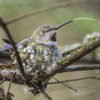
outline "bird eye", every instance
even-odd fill
[[[42,33],[46,33],[46,30],[42,30]]]

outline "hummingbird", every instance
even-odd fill
[[[55,27],[51,27],[51,26],[46,24],[39,27],[34,31],[32,36],[23,40],[19,43],[15,42],[16,46],[23,63],[24,68],[34,68],[32,69],[36,68],[37,65],[41,65],[42,70],[43,69],[46,69],[47,67],[53,65],[51,64],[56,64],[56,62],[62,58],[62,56],[58,48],[57,43],[57,30],[69,23],[82,19],[86,19],[93,20],[95,19],[85,18],[76,18],[65,22],[64,23],[59,25]],[[13,60],[11,60],[14,66],[16,66],[16,68],[18,68],[18,64],[14,53],[13,48],[9,40],[5,39],[2,40],[6,42],[6,44],[4,46],[4,50],[12,52],[11,59]]]
[[[75,18],[77,19],[73,19],[63,23],[64,24],[61,24],[55,27],[52,27],[46,24],[39,27],[34,31],[32,36],[23,40],[19,43],[15,42],[16,46],[20,56],[22,63],[24,69],[26,70],[28,70],[24,73],[28,73],[26,72],[29,71],[28,72],[31,77],[31,82],[34,82],[36,84],[40,84],[40,82],[42,86],[44,86],[45,83],[46,85],[49,79],[43,80],[42,80],[41,76],[43,76],[42,74],[44,74],[45,76],[45,74],[47,70],[48,69],[52,66],[55,66],[58,60],[59,62],[62,58],[62,55],[58,48],[57,43],[57,33],[58,35],[57,30],[59,29],[67,24],[68,24],[74,21],[82,19],[88,19],[90,18]],[[19,70],[19,64],[18,64],[16,56],[11,44],[9,40],[5,39],[2,40],[6,42],[6,43],[4,47],[4,50],[9,51],[10,51],[11,55],[11,59],[10,62],[13,67],[17,70]],[[46,87],[42,87],[45,89]],[[93,19],[89,19],[91,20],[93,20]],[[40,91],[35,91],[38,92]]]
[[[47,68],[51,67],[49,66],[53,66],[55,65],[57,61],[61,60],[62,57],[61,53],[58,48],[56,38],[57,33],[57,29],[58,29],[63,26],[65,25],[62,24],[55,27],[52,27],[46,24],[47,25],[43,25],[39,27],[34,31],[32,36],[23,40],[20,42],[19,43],[15,42],[17,49],[17,50],[19,53],[19,55],[21,59],[24,70],[27,71],[29,71],[29,75],[31,76],[31,80],[36,83],[38,84],[41,81],[42,86],[48,82],[48,78],[47,80],[43,80],[40,78],[41,74],[46,73]],[[2,40],[6,42],[6,44],[4,48],[7,52],[7,49],[11,54],[10,66],[11,64],[13,68],[17,70],[21,70],[19,69],[19,65],[17,61],[17,58],[11,44],[9,40],[5,39]],[[67,23],[66,21],[66,24],[71,22],[72,21],[68,21]],[[24,72],[26,73],[28,72]]]
[[[57,46],[56,37],[57,39],[56,34],[57,36],[57,30],[64,26],[65,25],[78,20],[90,20],[97,21],[95,19],[89,18],[77,18],[73,19],[63,23],[64,24],[61,24],[55,27],[52,27],[46,24],[41,26],[36,29],[34,30],[36,31],[34,31],[32,36],[23,40],[19,43],[15,42],[16,45],[18,50],[27,46],[27,44],[31,42],[35,42],[50,46],[50,45],[53,46],[53,45]],[[1,51],[4,50],[9,50],[7,51],[12,50],[13,50],[13,49],[9,40],[5,39],[2,40],[7,44],[4,44],[4,49],[1,49]]]
[[[36,71],[38,65],[39,66],[41,67],[41,70],[45,71],[46,69],[54,64],[56,64],[57,61],[61,60],[62,56],[61,53],[58,48],[57,43],[57,30],[66,25],[67,24],[68,24],[77,20],[84,19],[94,20],[95,19],[85,18],[77,18],[64,22],[64,23],[59,25],[55,27],[51,27],[51,26],[46,24],[39,27],[34,31],[32,36],[23,40],[19,43],[15,42],[16,46],[23,63],[24,68],[34,69],[37,73],[39,71]],[[4,46],[4,50],[8,50],[8,51],[12,52],[11,57],[11,62],[15,68],[19,68],[16,58],[15,53],[13,50],[12,46],[9,40],[5,39],[2,40],[6,42],[6,44]]]

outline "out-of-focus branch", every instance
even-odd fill
[[[25,74],[24,70],[21,59],[17,50],[17,48],[13,39],[10,32],[2,18],[0,18],[0,24],[4,30],[8,38],[12,45],[16,55],[17,61],[19,65],[20,70],[24,78],[25,78]]]
[[[96,38],[90,41],[86,41],[88,42],[82,44],[82,46],[71,53],[72,54],[67,55],[63,58],[62,59],[61,61],[57,62],[57,65],[49,67],[47,70],[47,76],[45,77],[53,76],[54,75],[65,68],[69,65],[73,63],[84,56],[88,53],[99,47],[100,47],[100,37],[94,37]]]
[[[5,92],[3,88],[1,86],[0,88],[0,100],[5,100]]]
[[[93,70],[95,70],[100,69],[100,64],[93,64],[89,65],[77,65],[69,66],[64,69],[60,71],[60,73],[67,72],[80,71]]]
[[[9,60],[10,58],[10,53],[5,51],[0,51],[0,59],[5,59]]]
[[[13,19],[9,21],[5,23],[7,24],[11,24],[22,19],[32,16],[45,12],[49,11],[60,8],[68,7],[73,5],[77,5],[85,3],[90,3],[94,2],[92,3],[100,2],[100,0],[68,0],[59,4],[54,5],[47,8],[43,8],[33,11],[29,13],[27,13],[23,15],[19,16],[14,19]]]
[[[16,84],[22,85],[26,84],[26,82],[21,73],[16,70],[11,70],[1,69],[0,72],[0,81],[3,80],[7,81],[11,81],[11,77],[13,77],[13,78],[12,82]],[[69,66],[65,68],[65,69],[58,73],[69,72],[80,71],[93,70],[100,69],[100,64],[96,64],[92,65],[81,65]],[[95,79],[97,79],[93,77],[89,77],[87,78],[81,78],[84,79],[88,79],[90,78],[93,79],[91,78]],[[77,79],[75,79],[71,80],[70,81],[68,80],[63,82],[70,82],[75,80]],[[1,68],[5,66],[0,65],[0,69]],[[76,80],[80,80],[82,79],[78,79]],[[13,76],[14,74],[14,78]],[[48,84],[50,84],[49,82]]]
[[[23,85],[25,81],[21,73],[20,73],[16,70],[0,70],[0,80],[11,81],[11,78],[14,76],[13,80],[12,81],[13,83],[22,85],[22,83]],[[15,76],[13,75],[15,74]]]
[[[49,82],[48,85],[59,84],[62,82],[65,83],[70,82],[74,82],[83,80],[90,79],[99,80],[100,82],[100,78],[99,78],[92,76],[90,77],[83,77],[75,79],[66,80],[58,82]]]

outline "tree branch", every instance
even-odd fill
[[[10,53],[5,51],[0,51],[0,59],[5,59],[9,60],[10,58]]]
[[[47,71],[46,72],[47,75],[46,75],[41,78],[49,78],[51,76],[55,75],[56,73],[67,72],[76,71],[89,70],[100,69],[100,65],[99,64],[93,65],[83,65],[83,66],[81,65],[69,67],[67,66],[69,65],[76,61],[77,60],[82,57],[96,48],[100,46],[100,37],[96,37],[95,39],[87,42],[88,43],[83,43],[83,45],[75,51],[71,52],[73,53],[64,57],[66,58],[64,58],[60,61],[56,63],[58,64],[56,66],[52,66],[48,67]],[[21,73],[17,72],[19,71],[11,70],[6,71],[8,70],[1,70],[0,73],[0,80],[4,79],[8,81],[12,80],[11,79],[11,77],[16,71],[16,76],[14,78],[13,82],[17,84],[24,84],[25,81],[22,76]],[[3,67],[1,66],[0,66],[1,69]],[[27,72],[26,70],[25,72]]]
[[[94,2],[92,3],[99,2],[100,2],[100,0],[69,0],[62,3],[58,4],[57,4],[47,8],[43,8],[33,11],[29,13],[27,13],[23,15],[17,17],[5,23],[8,24],[6,25],[11,24],[22,19],[32,16],[37,15],[41,13],[45,12],[56,9],[61,8],[68,7],[73,5],[77,5],[85,3],[86,3],[90,2],[88,3]]]
[[[19,68],[24,78],[25,78],[25,74],[24,70],[21,59],[17,50],[17,48],[13,39],[10,32],[5,23],[2,19],[1,17],[0,20],[0,24],[4,30],[6,35],[7,35],[8,38],[12,45],[16,55],[17,61],[19,65]]]
[[[60,73],[67,72],[80,71],[93,70],[95,70],[100,69],[100,64],[94,64],[90,65],[77,65],[69,66],[64,69],[60,71]]]
[[[11,79],[15,74],[15,76],[12,81],[12,83],[23,85],[25,83],[25,79],[23,77],[21,73],[20,73],[16,70],[0,70],[0,80],[11,81]]]
[[[100,78],[99,78],[92,76],[90,77],[85,77],[74,79],[66,80],[58,82],[49,82],[48,85],[59,84],[62,82],[65,83],[70,82],[74,82],[84,80],[90,79],[99,80],[100,82]]]
[[[81,47],[82,47],[81,43],[78,47],[73,48],[69,50],[67,50],[63,52],[62,51],[62,55],[63,57],[69,54],[74,51],[75,51]]]
[[[61,61],[57,62],[58,63],[54,66],[50,66],[47,70],[46,73],[47,71],[47,76],[45,77],[49,77],[54,75],[65,68],[69,65],[73,63],[84,56],[88,53],[92,51],[100,46],[100,37],[94,37],[96,38],[90,41],[85,42],[87,43],[83,43],[81,47],[77,49],[75,50],[77,51],[73,51],[71,54],[67,55],[63,58],[62,59]]]
[[[12,82],[16,84],[22,85],[26,84],[26,82],[21,73],[16,70],[9,70],[1,69],[0,72],[0,81],[3,80],[7,81],[11,81],[12,76],[13,78]],[[59,72],[59,73],[68,72],[78,71],[82,71],[93,70],[100,69],[100,64],[95,64],[93,65],[79,65],[69,66],[65,68],[65,69]],[[92,78],[90,79],[97,79],[93,77],[88,77],[86,78],[81,78],[76,80],[79,80]],[[64,81],[65,82],[71,82],[71,79],[70,81],[68,80]],[[0,65],[0,68],[2,68],[2,65]],[[73,81],[77,79],[73,79],[72,81]],[[48,84],[50,84],[49,82]]]

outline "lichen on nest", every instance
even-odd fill
[[[40,70],[44,72],[46,71],[46,69],[54,64],[56,64],[57,61],[61,60],[62,55],[61,54],[57,47],[55,46],[48,46],[41,44],[36,43],[33,45],[28,45],[28,46],[23,48],[18,51],[21,58],[24,69],[31,69],[32,71],[31,70],[30,75],[32,75],[34,79],[34,80],[39,78],[38,74],[40,74]],[[14,67],[18,69],[19,69],[19,67],[18,63],[16,59],[15,53],[14,52],[11,56],[12,62]]]

